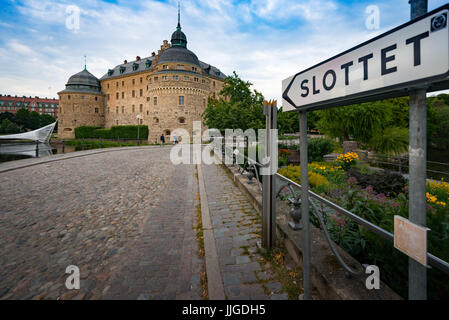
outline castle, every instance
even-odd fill
[[[149,126],[149,143],[157,142],[162,132],[168,141],[174,129],[181,128],[186,130],[193,137],[193,121],[201,121],[201,116],[207,105],[208,97],[216,98],[223,87],[225,76],[219,69],[199,60],[195,53],[187,49],[187,37],[181,29],[178,11],[178,24],[176,30],[171,37],[171,44],[165,39],[157,54],[153,52],[150,57],[142,58],[137,56],[135,61],[127,61],[111,69],[99,80],[86,69],[70,77],[64,90],[58,92],[60,104],[59,109],[58,137],[66,139],[74,138],[74,128],[81,126],[98,126],[107,128],[118,125],[135,125],[140,124]]]

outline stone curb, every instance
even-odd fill
[[[208,288],[208,295],[210,300],[224,300],[225,296],[222,277],[219,263],[218,254],[215,241],[214,232],[211,221],[207,196],[204,178],[202,171],[202,164],[197,165],[198,171],[198,178],[200,194],[200,200],[203,230],[204,237],[205,259]]]

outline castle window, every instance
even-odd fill
[[[147,102],[151,101],[150,100],[150,97],[147,97]]]
[[[157,97],[154,97],[154,104],[156,107],[158,100],[157,102]]]
[[[95,101],[98,101],[98,97],[95,97]]]
[[[163,65],[163,69],[166,70],[168,69],[168,65]]]
[[[135,63],[134,62],[132,69],[133,67],[133,71],[135,71],[139,68],[139,64]]]
[[[122,92],[122,99],[126,98],[125,97],[125,92]]]
[[[124,81],[122,81],[122,87],[124,87]]]
[[[159,119],[156,117],[153,118],[154,123],[157,123],[155,124],[159,123]]]
[[[109,89],[109,82],[107,85],[107,89]]]
[[[135,85],[135,79],[132,79],[132,84]]]
[[[135,113],[135,107],[136,106],[132,105],[132,113]]]
[[[182,65],[178,64],[177,67],[177,69],[182,70],[184,70],[184,65]]]
[[[110,98],[110,94],[107,94],[107,99],[109,102]]]
[[[119,121],[117,119],[116,121],[116,125],[119,125]]]
[[[195,77],[194,80],[195,82],[199,82],[199,78],[197,77]]]
[[[143,78],[141,76],[140,78],[140,82],[142,85],[143,81]]]
[[[114,72],[114,70],[110,69],[108,71],[108,76],[111,76]]]
[[[179,96],[179,105],[184,105],[184,96]]]
[[[125,72],[126,68],[127,67],[121,66],[119,70],[121,75],[122,74]]]
[[[162,80],[164,81],[167,81],[168,79],[168,77],[166,76],[162,76]]]
[[[135,90],[132,90],[132,96],[134,99],[135,95]]]
[[[180,124],[184,124],[185,122],[185,118],[182,117],[178,119],[178,120]]]
[[[206,107],[206,99],[203,99],[203,107]]]
[[[125,113],[125,108],[126,107],[122,106],[122,114]]]
[[[72,99],[71,98],[70,94],[69,96],[68,94],[68,100]]]
[[[84,100],[84,96],[81,96],[81,99]]]
[[[213,87],[217,86],[216,85],[214,80],[213,83]]]
[[[158,81],[158,77],[154,77],[154,81],[157,82]]]
[[[99,109],[97,108],[95,108],[95,113],[98,113],[99,111]]]
[[[140,89],[139,94],[141,98],[143,95],[143,89]]]
[[[173,80],[178,81],[179,79],[179,78],[176,74],[174,77],[173,75]]]
[[[149,111],[147,110],[146,114],[149,115]]]
[[[165,130],[165,134],[166,136],[170,136],[171,133],[170,130]]]
[[[119,112],[119,107],[117,105],[116,110],[117,115]]]
[[[205,80],[203,78],[202,81],[203,85],[205,82]]]
[[[144,105],[140,104],[140,109],[139,107],[140,112],[143,112],[143,106]]]
[[[118,89],[119,85],[119,82],[116,82],[116,86]]]
[[[187,81],[191,80],[190,79],[188,76],[184,76],[184,80]]]

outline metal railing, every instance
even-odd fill
[[[357,277],[362,277],[367,275],[363,272],[358,272],[349,267],[339,253],[334,243],[331,239],[324,217],[326,213],[324,208],[328,208],[347,217],[352,221],[374,233],[384,239],[393,242],[395,236],[390,232],[374,224],[331,201],[309,190],[309,202],[313,208],[312,212],[317,218],[330,248],[332,252],[336,257],[340,265],[350,274]],[[222,154],[223,159],[228,159],[230,163],[232,154],[232,166],[237,166],[239,173],[243,175],[246,170],[248,180],[252,180],[248,175],[253,170],[257,171],[257,167],[264,167],[264,165],[239,153],[237,154],[246,160],[246,164],[242,166],[236,162],[236,154],[234,149],[221,144],[221,148],[212,143],[215,152]],[[276,172],[275,176],[275,183],[276,197],[279,196],[284,188],[288,188],[293,198],[289,198],[290,205],[300,212],[299,208],[301,203],[301,196],[296,193],[293,188],[303,191],[301,185]],[[449,275],[449,263],[427,252],[428,264]],[[288,224],[294,230],[301,230],[300,223],[301,216],[299,212],[296,217],[292,217],[294,221]],[[256,175],[260,191],[262,191],[262,185],[258,175]],[[381,291],[375,290],[375,292],[380,299],[383,299]],[[320,204],[319,208],[316,203]]]

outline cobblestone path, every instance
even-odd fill
[[[245,196],[233,183],[222,167],[217,165],[202,165],[210,213],[212,221],[226,298],[231,300],[244,299],[287,299],[287,294],[282,292],[282,284],[277,281],[268,264],[264,263],[257,249],[257,243],[260,239],[261,229],[260,218]]]
[[[196,258],[197,245],[193,231],[196,188],[193,166],[173,166],[169,159],[169,148],[157,149],[129,150],[104,153],[38,165],[2,173],[0,177],[0,299],[91,299],[114,298],[146,299],[157,298],[199,298],[199,271],[203,262]],[[80,267],[81,289],[68,291],[64,286],[68,275],[64,272],[69,264]]]

